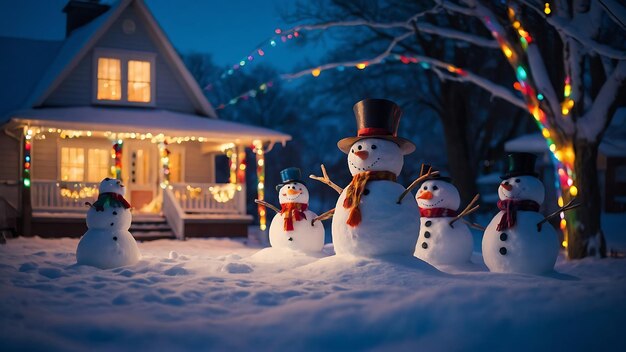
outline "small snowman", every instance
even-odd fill
[[[270,225],[269,232],[269,240],[272,247],[277,248],[288,248],[305,252],[321,252],[324,245],[325,232],[321,221],[313,221],[318,215],[308,209],[309,195],[308,189],[301,180],[301,172],[299,168],[291,167],[281,171],[280,174],[282,182],[276,188],[279,193],[280,210],[263,201],[259,203],[269,206],[277,212]]]
[[[416,196],[420,214],[420,230],[417,244],[414,255],[418,258],[427,262],[432,265],[457,265],[469,262],[473,249],[473,240],[468,226],[459,220],[463,216],[475,211],[478,207],[471,208],[477,198],[467,206],[463,213],[456,212],[460,205],[460,194],[449,177],[432,176],[422,184]]]
[[[485,230],[482,245],[482,250],[485,263],[491,272],[541,274],[552,271],[558,254],[559,246],[557,235],[553,227],[548,224],[541,226],[544,221],[544,216],[538,212],[544,200],[545,190],[543,185],[534,171],[536,156],[529,153],[513,153],[508,156],[509,169],[507,173],[501,177],[503,180],[498,189],[499,200],[498,207],[501,211],[495,216]]]
[[[415,151],[415,145],[406,139],[396,136],[402,112],[399,106],[389,100],[381,99],[364,99],[353,106],[358,130],[356,136],[345,138],[338,142],[339,149],[347,154],[348,167],[353,178],[348,187],[342,189],[330,180],[323,169],[324,177],[310,176],[329,185],[340,193],[332,221],[332,237],[336,254],[370,257],[393,254],[411,255],[414,250],[419,227],[417,203],[411,196],[402,202],[402,198],[411,191],[396,182],[397,177],[403,168],[403,156]]]
[[[108,269],[135,264],[140,260],[140,253],[135,240],[129,231],[132,220],[132,216],[130,212],[130,204],[124,199],[125,189],[121,182],[116,179],[106,178],[100,183],[98,200],[93,204],[86,203],[91,207],[87,210],[86,221],[88,230],[81,239],[76,250],[77,264],[93,266],[102,269]]]

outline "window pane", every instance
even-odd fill
[[[150,62],[146,61],[128,60],[128,101],[135,102],[150,102],[151,98],[151,76],[150,78],[151,71]]]
[[[121,100],[121,63],[119,59],[109,58],[102,58],[102,57],[98,59],[98,65],[97,72],[98,70],[97,81],[98,79],[97,96],[98,100]]]
[[[64,181],[84,181],[84,166],[85,162],[84,155],[84,150],[81,148],[72,148],[63,147],[61,150],[61,179]]]
[[[110,172],[110,167],[109,163],[111,158],[108,150],[104,149],[88,149],[87,182],[99,182],[106,177],[108,177]]]

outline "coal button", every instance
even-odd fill
[[[425,242],[422,243],[422,248],[427,249],[428,248],[428,244]]]
[[[508,250],[504,247],[501,247],[499,250],[500,254],[502,255],[506,255],[507,251]]]
[[[368,195],[370,192],[370,190],[368,189],[364,189],[363,194],[364,195]]]
[[[509,236],[505,233],[501,233],[500,236],[500,240],[502,241],[506,241],[508,237]]]
[[[430,232],[426,231],[424,234],[425,239],[426,238],[430,238],[431,235]]]
[[[432,221],[429,220],[425,222],[425,226],[427,227],[431,226],[432,222]]]

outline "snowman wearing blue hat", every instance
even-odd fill
[[[280,172],[282,182],[276,186],[279,196],[280,209],[262,201],[256,202],[267,206],[276,211],[277,213],[272,220],[269,230],[269,240],[272,247],[279,248],[288,248],[305,252],[319,252],[323,249],[325,232],[321,221],[313,221],[317,218],[317,214],[308,209],[309,193],[307,188],[302,180],[300,168],[291,167],[285,169]]]

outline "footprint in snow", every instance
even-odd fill
[[[253,272],[253,268],[246,264],[238,263],[230,263],[225,265],[222,269],[222,271],[227,272],[233,274],[242,274],[249,273]]]

